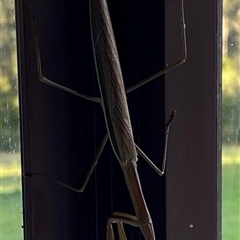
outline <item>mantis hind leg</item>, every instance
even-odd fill
[[[168,141],[169,133],[171,125],[174,120],[176,116],[177,111],[173,111],[167,124],[165,130],[165,139],[164,154],[162,164],[162,166],[160,170],[147,156],[139,147],[135,144],[137,151],[142,158],[156,171],[159,176],[160,176],[164,175],[166,164],[167,155]]]
[[[144,239],[152,240],[156,240],[153,227],[151,222],[142,224],[138,221],[137,217],[132,215],[121,212],[114,212],[110,218],[108,219],[107,226],[107,240],[114,240],[115,238],[112,224],[114,223],[117,225],[117,229],[119,237],[118,239],[123,240],[127,240],[125,232],[123,225],[123,223],[126,224],[136,227],[139,227],[144,237]]]
[[[172,64],[167,67],[144,79],[130,87],[126,89],[126,93],[128,93],[137,89],[160,76],[163,75],[180,66],[186,61],[187,56],[187,52],[186,35],[186,31],[185,22],[184,11],[183,0],[182,1],[182,26],[183,44],[183,54],[182,58],[177,61],[173,64]]]
[[[128,224],[133,226],[138,227],[137,217],[132,215],[120,212],[114,212],[107,222],[107,240],[113,240],[115,239],[114,232],[112,224],[116,224],[119,237],[120,240],[127,240],[125,232],[123,225],[123,223]]]
[[[36,19],[33,13],[33,11],[30,5],[26,0],[25,3],[30,10],[30,11],[32,15],[34,31],[34,35],[36,48],[37,66],[38,75],[40,82],[51,86],[59,89],[77,96],[91,101],[100,103],[101,101],[101,99],[97,97],[90,96],[83,94],[80,93],[74,90],[59,84],[43,76],[42,71],[41,61],[40,46],[39,41],[36,24]]]
[[[28,177],[41,176],[45,177],[57,183],[58,184],[63,186],[69,189],[78,193],[80,193],[84,192],[84,191],[91,176],[97,164],[99,159],[108,139],[108,134],[106,134],[103,138],[99,146],[92,163],[84,180],[83,184],[79,188],[75,188],[56,179],[49,176],[45,174],[39,173],[29,174],[25,174],[25,177]]]

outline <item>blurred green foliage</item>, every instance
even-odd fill
[[[240,52],[240,0],[223,0],[223,34],[222,38],[223,42],[223,61],[222,68],[223,66],[222,85],[222,124],[222,139],[224,144],[235,145],[233,146],[240,145],[240,56],[239,58]]]
[[[239,127],[240,121],[240,78],[239,65],[238,67],[239,62],[232,58],[225,56],[223,59],[223,73],[222,77],[223,82],[222,87],[223,92],[222,103],[222,133],[223,131],[222,139],[224,144],[239,145],[240,141],[240,131]]]
[[[0,140],[0,151],[6,151],[10,152],[15,151],[19,151],[19,106],[18,95],[17,72],[17,66],[16,43],[16,33],[15,18],[14,1],[1,0],[0,9],[0,29],[1,33],[0,42],[0,61],[1,65],[0,72]]]
[[[20,157],[18,153],[20,148],[19,133],[19,112],[18,93],[17,70],[16,36],[16,34],[14,0],[0,0],[0,80],[0,165],[0,235],[0,240],[18,240],[23,239],[22,218],[22,207],[21,184],[21,178]]]

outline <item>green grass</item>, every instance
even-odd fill
[[[240,164],[226,164],[228,165],[223,165],[222,198],[222,240],[239,240],[240,238]]]
[[[18,190],[17,192],[9,194],[0,194],[0,210],[1,208],[0,215],[0,240],[19,240],[23,239],[22,218],[22,203],[21,194]]]
[[[240,240],[240,181],[240,147],[235,146],[231,146],[225,145],[222,151],[222,164],[223,162],[222,171],[222,240]]]
[[[23,223],[22,208],[21,183],[20,156],[19,154],[8,154],[0,153],[0,213],[0,240],[19,240],[23,239],[23,231],[22,227]]]

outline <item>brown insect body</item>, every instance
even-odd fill
[[[101,96],[102,101],[101,105],[103,109],[109,138],[113,149],[118,160],[123,170],[128,189],[135,209],[137,219],[137,223],[146,239],[155,239],[155,236],[152,222],[142,191],[137,169],[137,153],[134,141],[132,129],[128,107],[123,79],[115,40],[106,0],[92,0],[90,3],[90,15],[92,38],[95,63]]]

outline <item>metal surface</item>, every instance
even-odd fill
[[[220,123],[221,105],[221,5],[221,1],[202,2],[194,1],[186,1],[185,7],[187,30],[188,56],[186,63],[180,68],[166,75],[165,80],[166,88],[166,108],[169,112],[172,107],[178,111],[178,121],[174,124],[171,137],[169,143],[170,146],[176,146],[174,151],[169,151],[169,158],[172,164],[168,164],[166,177],[167,227],[167,239],[170,240],[182,239],[187,240],[217,240],[221,240],[221,127]],[[174,15],[181,4],[169,1],[166,7],[166,62],[170,62],[175,58],[176,53],[181,54],[181,49],[174,39],[178,39],[181,33],[176,26],[176,21]]]

